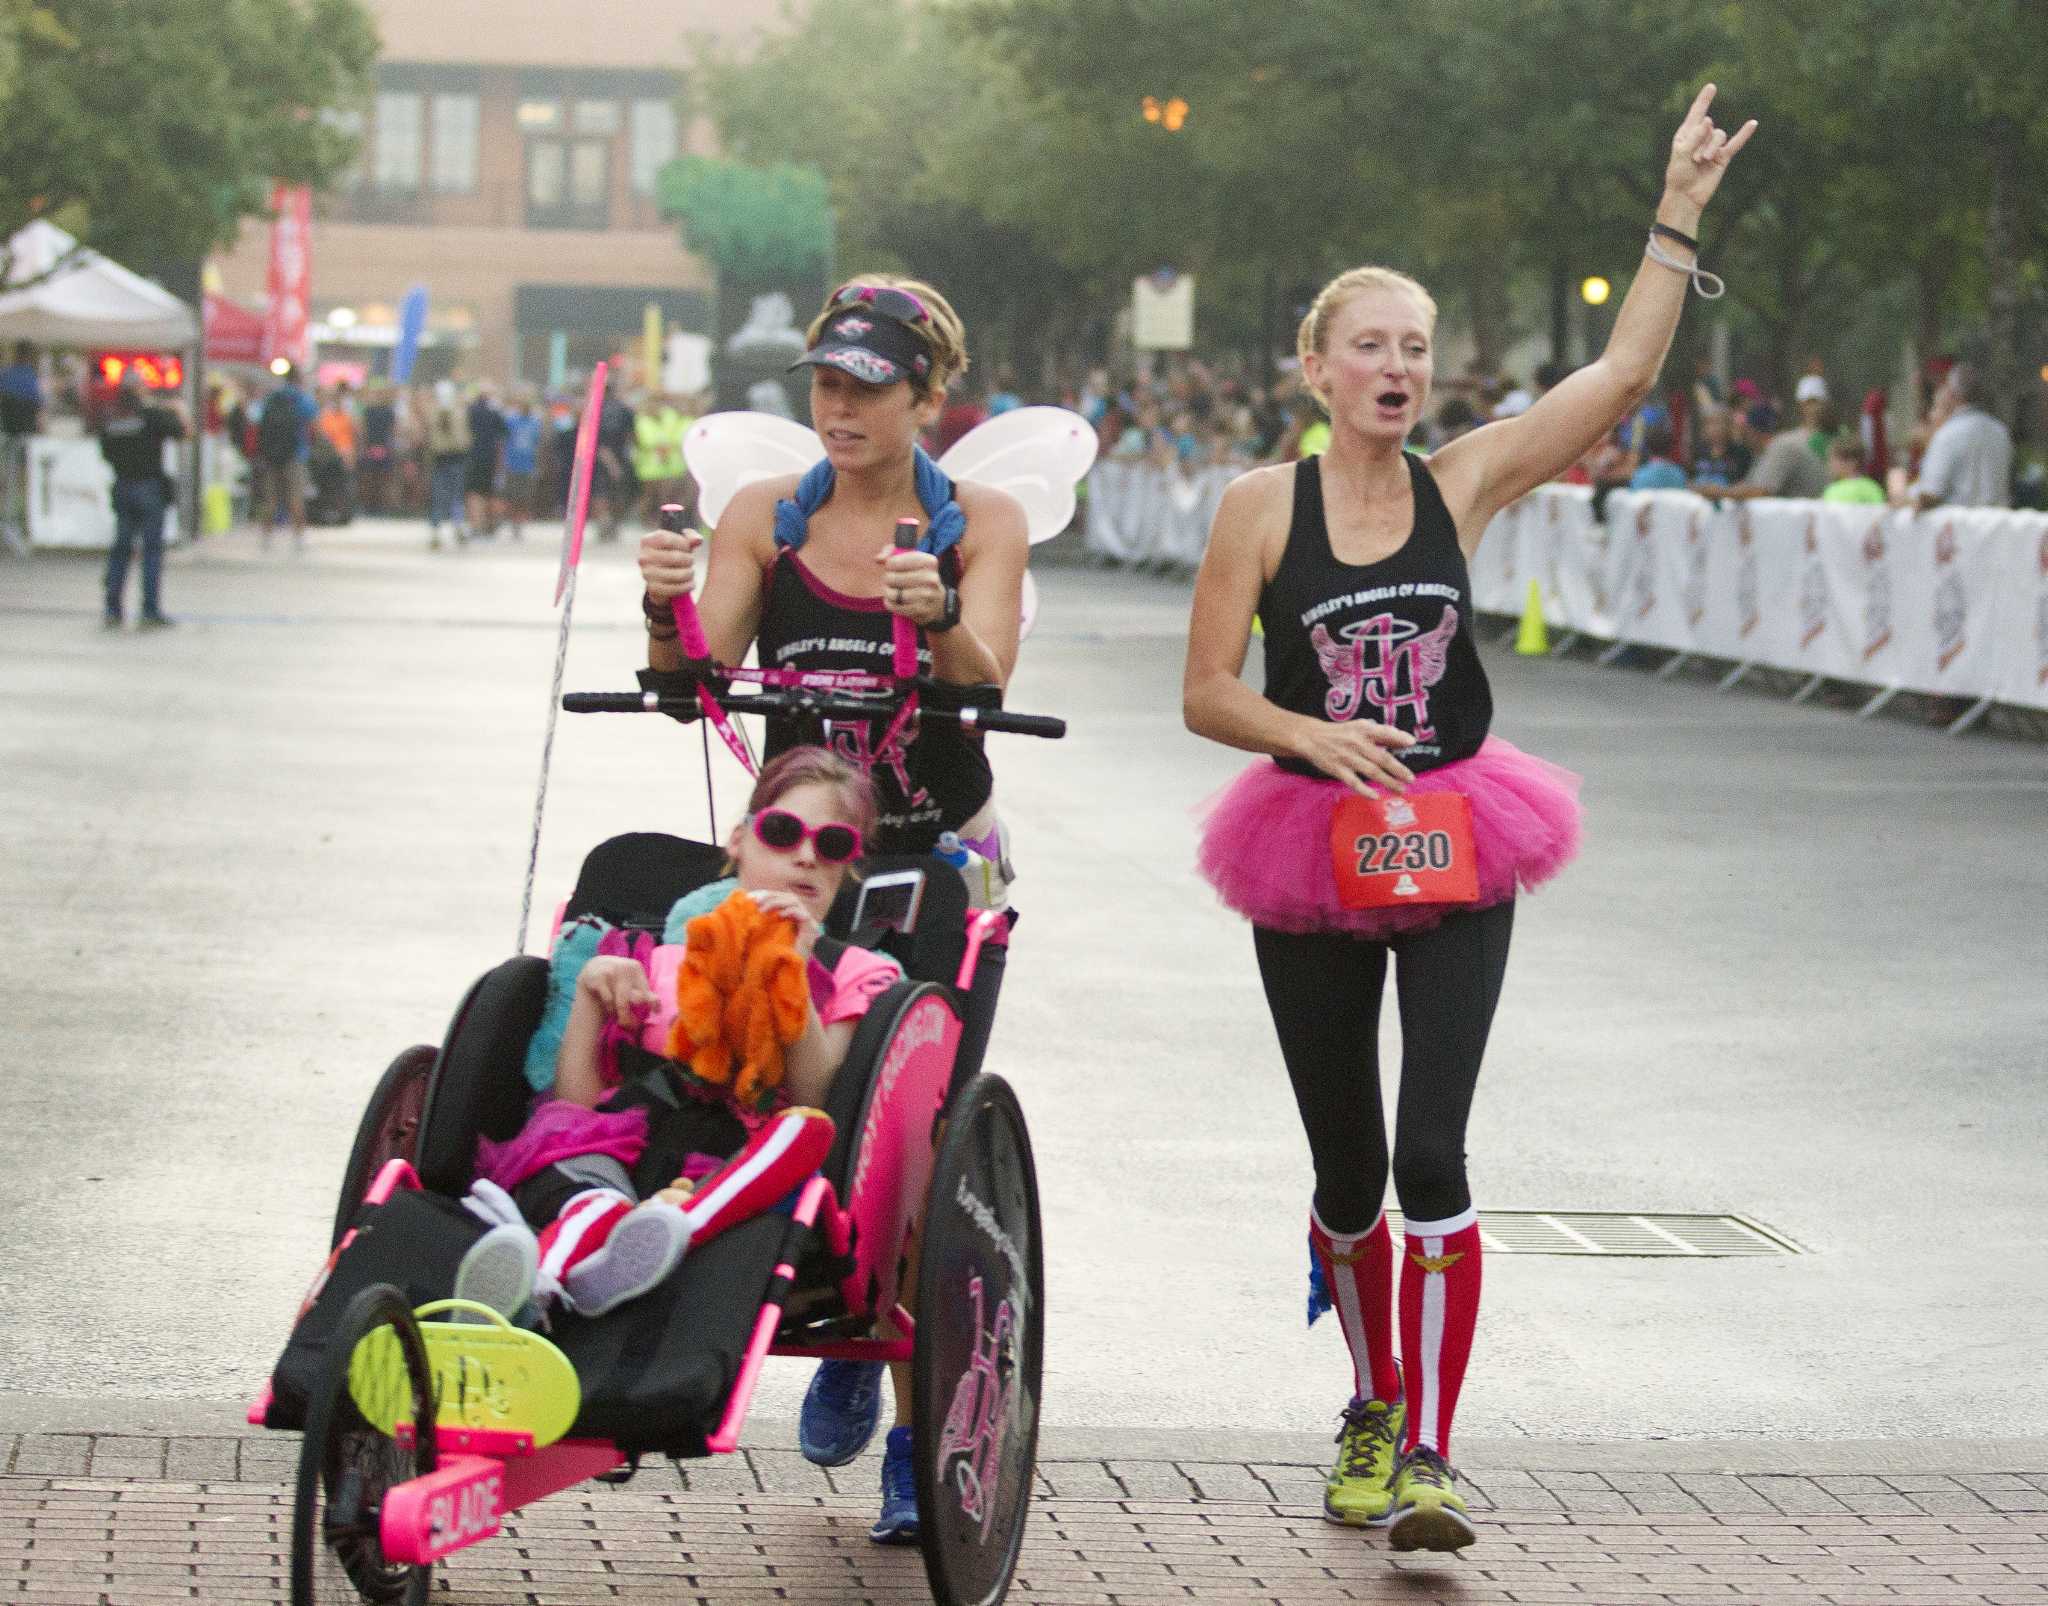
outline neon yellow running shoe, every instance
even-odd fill
[[[1477,1538],[1466,1504],[1456,1491],[1454,1471],[1439,1453],[1419,1446],[1403,1455],[1392,1480],[1389,1538],[1393,1550],[1459,1551]]]
[[[1326,1481],[1325,1520],[1351,1526],[1379,1525],[1387,1521],[1392,1504],[1391,1486],[1405,1415],[1405,1403],[1355,1399],[1341,1414],[1337,1459]]]

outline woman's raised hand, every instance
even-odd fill
[[[1364,795],[1377,796],[1381,787],[1398,793],[1404,791],[1414,775],[1394,756],[1401,749],[1414,745],[1415,737],[1394,727],[1365,720],[1333,722],[1302,717],[1292,743],[1293,755]]]
[[[639,547],[638,562],[647,594],[657,603],[669,603],[676,597],[692,594],[695,584],[694,555],[704,538],[695,531],[675,532],[657,529],[644,534]]]
[[[1674,137],[1666,178],[1666,195],[1687,204],[1695,211],[1703,210],[1717,189],[1733,157],[1746,144],[1758,126],[1753,118],[1732,135],[1716,127],[1708,111],[1716,95],[1716,86],[1709,82],[1699,91]]]

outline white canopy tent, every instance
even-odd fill
[[[0,291],[0,343],[27,341],[39,346],[108,350],[188,350],[198,343],[201,326],[193,309],[175,295],[95,251],[81,248],[69,233],[39,218],[16,232],[8,243],[7,287]],[[112,476],[93,437],[33,436],[26,449],[28,540],[32,545],[104,548],[115,533],[106,491]],[[20,538],[12,529],[6,531],[10,546]],[[176,540],[175,511],[170,536]]]
[[[20,229],[9,241],[8,285],[17,287],[0,292],[0,341],[28,340],[39,345],[105,349],[183,349],[195,344],[200,334],[195,310],[166,290],[95,251],[79,248],[73,236],[40,218]]]

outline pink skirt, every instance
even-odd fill
[[[1339,903],[1329,843],[1332,816],[1349,789],[1333,779],[1296,776],[1269,759],[1259,759],[1200,807],[1199,868],[1226,905],[1257,924],[1288,932],[1330,931],[1379,938],[1427,929],[1458,908],[1497,905],[1548,880],[1576,854],[1580,835],[1579,776],[1490,736],[1475,755],[1417,775],[1409,794],[1446,791],[1465,794],[1471,805],[1479,897],[1473,905],[1437,905],[1351,910]]]

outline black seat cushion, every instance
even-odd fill
[[[587,855],[563,917],[569,920],[591,913],[612,924],[660,933],[674,902],[726,872],[723,847],[660,833],[628,833],[606,840]]]
[[[427,1188],[453,1198],[465,1192],[472,1178],[476,1138],[480,1134],[502,1141],[515,1137],[525,1122],[531,1095],[522,1071],[527,1048],[546,1005],[549,962],[534,956],[520,956],[502,963],[477,980],[456,1010],[435,1065],[416,1146],[415,1167]]]
[[[862,860],[863,875],[877,875],[905,869],[922,869],[926,877],[916,928],[909,936],[892,930],[854,931],[852,922],[859,895],[859,884],[851,878],[844,884],[826,920],[826,928],[838,937],[891,954],[912,978],[953,984],[964,950],[968,898],[965,880],[947,862],[930,855],[874,855]]]
[[[785,1214],[754,1217],[688,1254],[662,1286],[594,1320],[558,1311],[549,1334],[575,1365],[584,1397],[573,1434],[612,1438],[624,1450],[697,1456],[722,1413],[790,1224]],[[303,1427],[310,1390],[317,1385],[327,1342],[352,1297],[376,1282],[394,1284],[413,1307],[450,1295],[461,1257],[484,1226],[454,1201],[424,1192],[404,1191],[364,1214],[358,1236],[338,1259],[316,1302],[294,1329],[272,1376],[273,1395],[265,1426],[294,1430]]]

